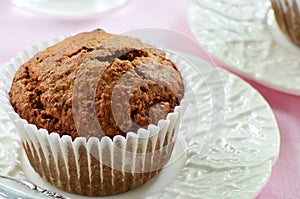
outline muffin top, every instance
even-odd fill
[[[50,132],[57,132],[60,136],[69,135],[74,139],[80,136],[88,138],[95,137],[122,135],[126,136],[126,132],[135,132],[140,128],[146,128],[150,124],[157,124],[160,119],[164,119],[168,113],[173,112],[175,107],[179,104],[184,95],[182,78],[177,68],[173,62],[165,57],[164,52],[137,39],[125,36],[109,34],[101,30],[95,30],[91,32],[85,32],[69,37],[39,53],[20,66],[14,77],[9,94],[11,103],[15,111],[24,119],[40,128],[46,129]]]

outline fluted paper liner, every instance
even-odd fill
[[[288,38],[295,44],[300,47],[300,24],[299,20],[300,14],[300,2],[297,0],[271,0],[272,5],[278,26],[280,27],[281,31],[285,33]]]
[[[30,52],[24,52],[19,55],[19,59],[12,60],[10,65],[5,67],[9,68],[4,74],[0,74],[3,81],[0,81],[0,92],[5,92],[6,98],[1,98],[1,105],[9,114],[18,130],[24,148],[30,163],[35,170],[40,176],[53,185],[65,191],[78,194],[96,196],[117,194],[128,191],[143,184],[157,174],[165,166],[169,159],[178,133],[182,111],[180,105],[176,107],[173,113],[169,113],[166,119],[158,121],[158,125],[149,125],[148,129],[139,129],[137,133],[128,132],[126,137],[120,136],[116,136],[112,139],[106,136],[101,139],[94,137],[88,139],[79,137],[72,141],[71,137],[66,135],[61,137],[55,132],[50,133],[44,129],[39,129],[34,125],[19,117],[10,104],[8,94],[13,77],[19,66],[29,58],[36,52],[40,51],[51,44],[44,43],[42,46],[32,48]],[[176,59],[175,64],[187,64],[185,63],[180,63],[180,59]]]
[[[158,126],[150,125],[148,129],[139,129],[138,133],[128,133],[126,138],[121,136],[116,136],[112,139],[108,137],[104,137],[100,140],[94,137],[87,140],[83,136],[72,141],[70,136],[64,136],[60,138],[58,134],[54,133],[49,133],[44,129],[37,129],[35,125],[28,124],[26,120],[20,119],[16,113],[9,111],[20,133],[21,139],[30,163],[39,175],[52,184],[60,188],[69,192],[86,195],[108,195],[125,192],[143,184],[150,179],[160,171],[169,159],[174,145],[178,129],[181,112],[181,107],[176,107],[174,113],[169,113],[166,120],[160,120]]]

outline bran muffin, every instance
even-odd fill
[[[101,30],[94,30],[69,37],[39,53],[20,66],[14,77],[9,94],[11,104],[18,115],[30,124],[34,125],[33,130],[26,128],[20,133],[25,151],[32,166],[43,178],[52,184],[68,192],[86,195],[110,195],[128,191],[143,184],[157,174],[167,162],[171,154],[178,128],[179,113],[176,109],[184,95],[184,91],[182,78],[175,64],[165,57],[165,53],[136,39],[124,36],[109,34]],[[39,129],[33,134],[34,128]]]

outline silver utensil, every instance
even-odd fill
[[[5,176],[1,176],[0,174],[0,199],[4,198],[7,199],[7,198],[12,199],[43,199],[47,198],[58,199],[69,199],[71,198],[64,197],[58,194],[44,189],[32,183],[25,180],[16,179],[11,177]]]

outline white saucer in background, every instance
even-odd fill
[[[252,79],[264,85],[280,91],[296,95],[300,95],[300,49],[290,42],[280,31],[275,20],[271,4],[269,0],[245,0],[241,1],[235,0],[194,0],[191,5],[188,14],[188,21],[192,31],[204,49],[220,62],[233,71],[241,75]]]

